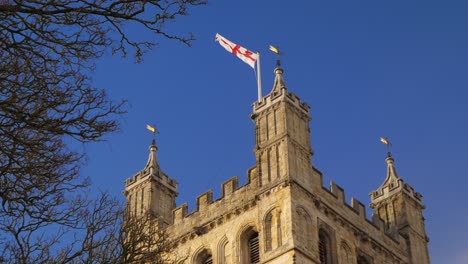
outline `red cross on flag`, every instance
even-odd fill
[[[218,34],[216,34],[215,38],[215,42],[216,41],[229,52],[236,56],[243,61],[248,64],[253,68],[255,68],[255,63],[258,59],[258,54],[254,53],[247,49],[239,45],[232,42]]]

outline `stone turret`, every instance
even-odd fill
[[[312,166],[310,162],[313,153],[310,141],[310,136],[309,123],[311,119],[309,113],[310,107],[305,103],[301,102],[300,98],[287,90],[283,77],[284,70],[279,65],[274,69],[275,77],[274,84],[271,92],[253,105],[253,113],[251,117],[255,122],[256,145],[254,150],[256,159],[257,172],[259,176],[259,186],[267,185],[268,183],[294,176],[296,180],[305,184],[311,182],[306,179],[312,174]]]
[[[374,213],[381,217],[384,221],[388,232],[392,233],[395,235],[400,234],[406,239],[408,247],[407,249],[410,261],[410,263],[419,264],[430,264],[428,249],[428,238],[426,234],[424,220],[422,212],[425,207],[422,202],[422,195],[414,190],[410,185],[406,183],[398,175],[394,163],[394,159],[390,153],[386,159],[387,167],[387,175],[382,185],[375,191],[370,194],[371,198],[371,206],[374,210]]]
[[[177,188],[178,185],[176,181],[167,176],[160,168],[157,157],[157,148],[154,139],[149,147],[150,151],[148,160],[143,170],[137,173],[132,177],[126,180],[124,194],[127,199],[127,212],[133,215],[138,216],[146,214],[149,214],[159,219],[159,223],[163,225],[168,225],[172,223],[172,211],[176,206],[175,199],[178,195]]]

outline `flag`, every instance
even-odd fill
[[[383,144],[387,145],[391,145],[389,141],[385,138],[381,137],[380,140]]]
[[[156,131],[156,129],[152,126],[147,124],[146,127],[147,129],[153,133],[157,132]]]
[[[219,42],[219,44],[229,52],[236,56],[243,61],[248,64],[253,68],[255,68],[255,63],[258,59],[258,54],[254,53],[247,49],[239,45],[232,42],[218,34],[216,34],[215,39],[215,41]]]
[[[280,55],[280,53],[279,49],[271,45],[269,47],[270,50],[278,55]]]

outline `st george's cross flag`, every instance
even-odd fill
[[[241,46],[230,41],[222,36],[218,34],[216,34],[215,39],[215,41],[219,42],[219,44],[229,52],[236,56],[243,61],[248,64],[253,68],[255,68],[255,63],[258,59],[258,54],[254,53],[247,49]]]

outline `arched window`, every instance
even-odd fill
[[[331,242],[329,234],[324,230],[320,228],[319,233],[319,242],[318,246],[319,250],[319,255],[320,263],[323,264],[331,264]]]
[[[206,249],[202,249],[204,250],[199,251],[194,258],[193,264],[213,264],[213,262],[212,255],[210,251]]]
[[[240,264],[255,264],[260,262],[260,256],[259,237],[258,232],[254,228],[250,226],[241,233],[240,238]]]

